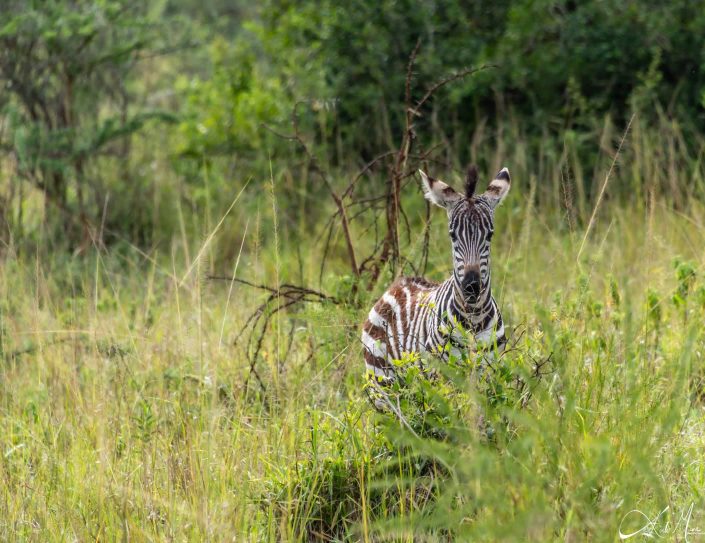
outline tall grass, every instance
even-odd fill
[[[606,122],[602,128],[604,159],[592,173],[580,169],[581,142],[568,136],[558,153],[523,143],[516,125],[490,136],[478,133],[473,146],[488,171],[507,164],[513,173],[512,194],[498,213],[493,248],[493,286],[517,344],[484,379],[470,368],[452,372],[436,384],[418,380],[402,394],[405,421],[373,412],[365,398],[358,323],[385,284],[373,285],[359,305],[311,304],[273,320],[256,366],[263,386],[251,377],[246,337],[238,333],[266,294],[241,285],[206,281],[205,270],[235,271],[239,277],[271,285],[293,281],[316,285],[324,249],[314,235],[301,234],[302,220],[289,221],[288,194],[268,171],[253,181],[216,231],[232,200],[212,209],[201,237],[184,235],[145,254],[125,245],[70,258],[39,242],[34,253],[7,248],[0,273],[0,539],[45,541],[84,540],[347,540],[612,541],[647,524],[635,509],[655,520],[649,530],[667,534],[692,507],[689,528],[705,530],[703,405],[705,289],[705,215],[701,153],[685,146],[675,122],[653,130],[635,119],[580,258],[578,252],[597,196],[587,179],[603,179],[623,131]],[[432,213],[429,277],[444,278],[449,263],[443,213]],[[404,249],[411,260],[419,257],[424,204],[411,184],[404,196],[413,232]],[[328,293],[347,293],[345,254],[333,249],[321,287]],[[366,218],[353,222],[359,250],[370,250],[373,242],[364,232]],[[540,379],[532,374],[535,361],[550,359]],[[300,197],[324,208],[311,190]],[[684,540],[684,521],[670,537]],[[278,243],[273,243],[276,212]],[[325,213],[310,213],[317,222]]]

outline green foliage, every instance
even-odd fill
[[[404,510],[388,507],[381,511],[370,508],[372,532],[382,538],[408,537],[436,540],[539,541],[562,540],[580,535],[609,542],[621,530],[641,528],[629,509],[653,510],[651,503],[672,503],[676,514],[691,503],[688,491],[664,488],[660,473],[681,467],[691,453],[676,450],[683,413],[682,394],[689,394],[691,372],[698,368],[691,348],[705,339],[696,319],[685,330],[684,344],[670,351],[668,334],[652,345],[633,344],[634,330],[606,325],[604,316],[591,311],[583,302],[593,296],[582,287],[575,292],[569,303],[541,321],[541,325],[481,374],[475,374],[467,364],[451,358],[450,364],[437,366],[443,377],[430,382],[419,373],[415,359],[398,364],[402,383],[387,390],[392,408],[383,415],[377,430],[387,444],[387,453],[374,457],[383,469],[375,471],[377,484],[372,486],[399,500],[404,493],[423,494],[426,501]],[[425,478],[431,468],[436,483],[428,488]],[[630,358],[619,362],[619,353],[626,348]],[[355,476],[349,472],[344,489]],[[642,360],[654,361],[648,370]]]
[[[262,152],[265,142],[272,140],[272,135],[263,130],[263,124],[277,125],[288,118],[292,104],[291,98],[286,93],[280,77],[268,75],[262,66],[256,63],[256,52],[250,44],[252,35],[237,39],[233,44],[218,36],[209,47],[213,73],[209,79],[189,78],[183,75],[177,82],[177,88],[185,97],[185,108],[180,126],[182,141],[180,153],[198,159],[214,157],[233,153]]]
[[[3,126],[0,147],[7,154],[2,168],[10,173],[0,191],[0,210],[5,218],[3,239],[37,233],[36,198],[20,182],[40,190],[61,227],[73,246],[84,245],[100,227],[141,245],[184,231],[202,232],[201,217],[229,203],[222,185],[231,182],[235,171],[240,179],[285,175],[291,181],[286,200],[300,215],[309,194],[325,194],[310,165],[310,157],[284,136],[293,134],[292,116],[311,153],[323,168],[346,177],[373,157],[398,146],[405,129],[405,90],[409,56],[419,42],[410,90],[412,102],[443,77],[467,66],[495,66],[441,88],[414,118],[417,147],[442,143],[438,158],[453,168],[472,159],[485,171],[509,161],[497,155],[522,144],[522,155],[506,157],[521,165],[522,178],[541,180],[536,202],[565,205],[573,225],[586,218],[609,156],[628,118],[638,114],[623,152],[656,157],[668,170],[633,171],[628,182],[612,183],[611,193],[625,198],[645,188],[647,178],[682,208],[684,193],[702,192],[702,162],[695,161],[691,172],[682,165],[702,152],[705,16],[697,3],[681,0],[664,4],[645,0],[624,3],[515,0],[423,3],[404,1],[365,2],[214,2],[207,5],[188,0],[140,4],[120,0],[25,2],[7,2],[0,30],[0,77],[6,90],[0,98]],[[179,189],[184,197],[179,227],[173,208],[154,212],[145,204],[163,199],[163,193]],[[379,163],[355,187],[359,195],[376,196],[374,186],[386,166]],[[170,166],[158,180],[152,170],[161,161]],[[560,170],[561,175],[549,183],[545,176]]]
[[[75,232],[81,221],[96,220],[100,211],[87,202],[106,200],[105,176],[94,174],[106,163],[98,161],[101,155],[115,154],[127,160],[129,136],[141,130],[148,121],[174,122],[174,114],[133,104],[129,76],[139,58],[155,51],[166,43],[162,38],[163,25],[158,24],[156,14],[133,3],[103,0],[92,3],[53,0],[46,2],[8,2],[3,9],[4,18],[0,31],[0,81],[9,95],[2,112],[8,122],[3,144],[14,153],[19,180],[29,181],[44,193],[54,207],[51,212],[69,235]],[[74,220],[73,213],[81,216],[80,222]]]
[[[269,40],[297,56],[306,52],[316,67],[320,66],[328,86],[326,97],[336,97],[338,128],[351,147],[370,153],[394,143],[403,126],[403,100],[407,61],[418,39],[422,45],[416,68],[414,90],[417,95],[447,73],[462,67],[493,63],[496,68],[456,84],[441,94],[430,118],[434,124],[419,118],[422,138],[436,129],[447,135],[466,135],[489,117],[502,117],[507,106],[542,130],[546,122],[560,120],[560,129],[591,127],[592,119],[610,112],[625,120],[632,106],[647,116],[654,103],[669,103],[677,93],[681,113],[701,117],[700,96],[705,83],[702,67],[705,57],[705,18],[699,6],[686,0],[667,4],[644,1],[624,3],[523,1],[463,4],[451,1],[432,4],[407,2],[359,2],[348,4],[309,2],[295,4],[273,0],[260,12]]]
[[[675,306],[682,310],[684,320],[687,316],[687,308],[689,296],[694,282],[696,278],[695,268],[692,263],[682,261],[676,257],[673,264],[676,273],[677,285],[676,292],[672,295],[672,300]]]
[[[360,420],[362,414],[360,401],[350,404],[341,420],[313,410],[305,414],[308,421],[310,449],[292,465],[276,465],[271,467],[260,503],[265,513],[273,514],[284,523],[288,524],[294,539],[304,540],[314,534],[329,537],[343,537],[351,532],[360,518],[359,504],[366,489],[372,458],[384,451],[380,443],[371,442],[361,431]]]

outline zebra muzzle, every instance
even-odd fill
[[[464,275],[462,282],[462,290],[465,297],[470,300],[475,300],[480,296],[481,290],[481,280],[479,271],[470,268]]]

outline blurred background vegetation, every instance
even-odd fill
[[[670,178],[673,171],[643,172],[643,185],[613,183],[609,196],[629,200],[636,188],[663,193],[677,206],[702,185],[705,117],[705,10],[701,1],[502,0],[495,2],[452,0],[417,2],[402,0],[337,2],[268,0],[264,2],[167,0],[146,3],[130,1],[5,1],[0,34],[0,229],[3,248],[18,250],[41,235],[73,251],[100,233],[101,244],[125,240],[145,247],[172,237],[183,227],[201,235],[208,205],[220,211],[251,176],[255,193],[267,186],[270,173],[284,184],[282,214],[297,226],[292,235],[304,235],[321,219],[315,197],[327,197],[325,187],[311,173],[313,156],[328,172],[341,172],[332,183],[342,189],[362,166],[381,154],[398,148],[405,129],[405,83],[410,55],[419,43],[410,92],[415,101],[441,78],[468,67],[487,68],[443,87],[414,116],[415,136],[424,147],[437,149],[435,171],[453,172],[472,159],[488,172],[499,158],[524,179],[534,175],[538,183],[536,201],[565,207],[566,194],[582,197],[575,220],[582,222],[622,132],[632,115],[655,151],[669,157],[671,169],[691,182],[684,186]],[[294,107],[299,127],[312,156],[276,133],[291,133]],[[370,196],[387,165],[376,164],[357,191]],[[523,158],[511,153],[520,142]]]

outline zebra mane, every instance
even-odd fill
[[[467,170],[465,181],[465,196],[469,199],[473,197],[475,190],[478,178],[478,173],[477,168],[474,164],[470,164]]]

